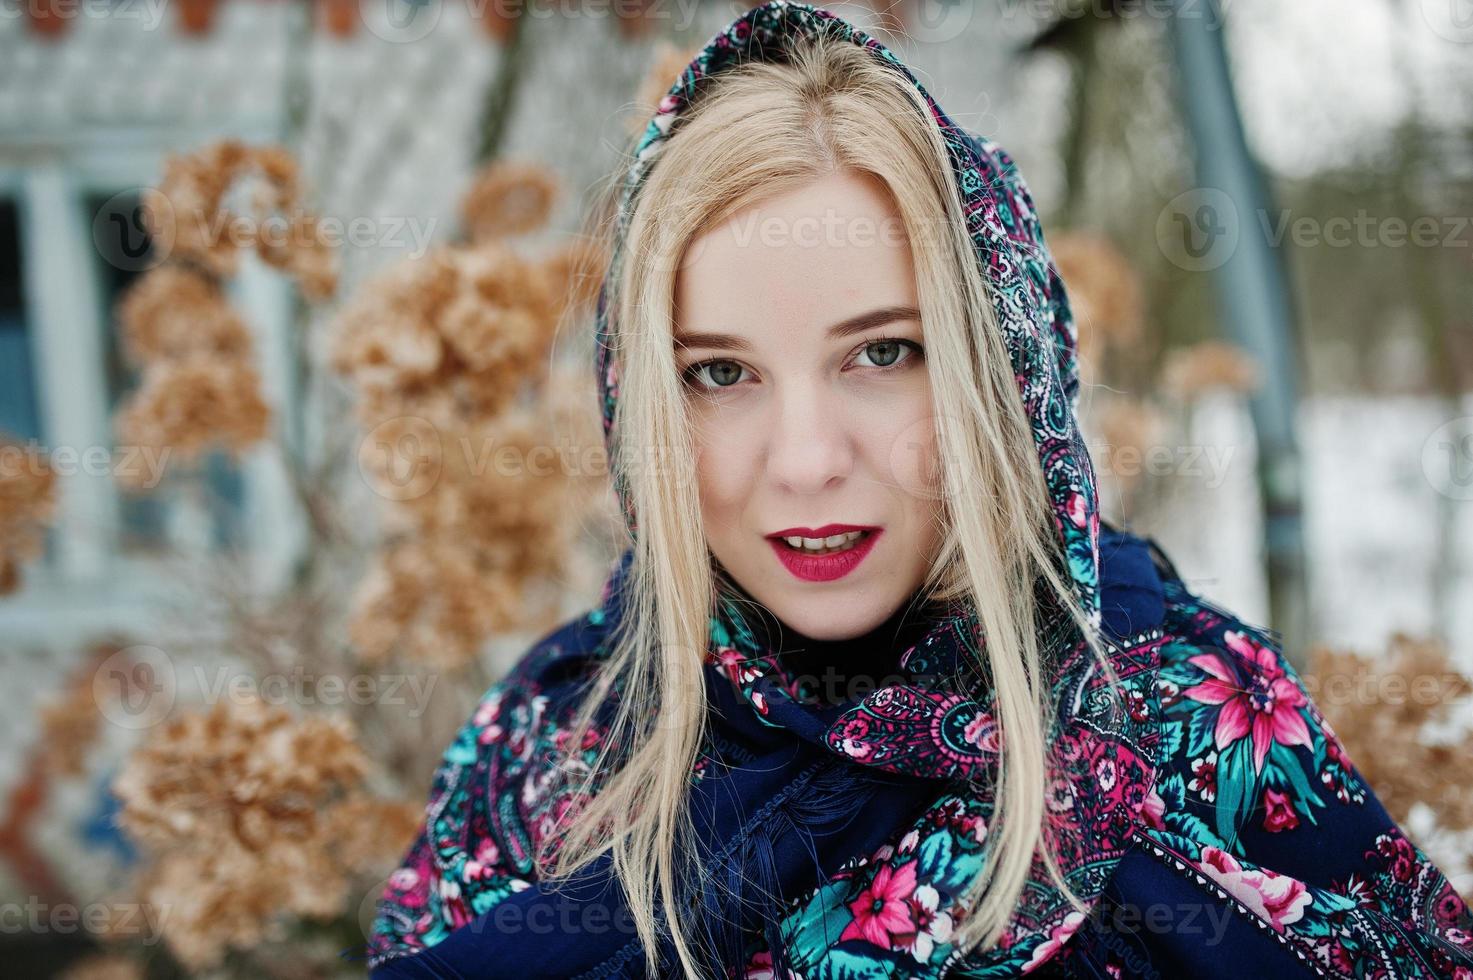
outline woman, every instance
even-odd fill
[[[806,978],[1016,976],[1473,976],[1473,917],[1444,877],[1387,816],[1280,652],[1276,636],[1192,595],[1154,544],[1101,524],[1093,468],[1076,423],[1075,323],[1023,182],[1001,148],[956,126],[888,49],[827,10],[779,0],[750,9],[704,47],[658,106],[627,176],[598,313],[597,372],[616,488],[631,537],[594,610],[543,639],[488,693],[436,771],[423,829],[379,902],[368,949],[373,977],[801,976]]]

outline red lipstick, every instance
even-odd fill
[[[828,524],[818,528],[794,527],[775,532],[767,536],[778,558],[791,574],[804,581],[833,581],[847,575],[857,567],[872,549],[883,529],[877,527],[842,524]],[[865,532],[857,541],[842,550],[821,554],[815,554],[791,547],[782,539],[790,537],[822,538],[853,531]]]

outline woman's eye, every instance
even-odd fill
[[[867,356],[871,362],[870,366],[881,368],[890,368],[902,361],[902,355],[907,353],[911,356],[919,352],[918,346],[907,341],[886,339],[874,341],[866,344],[861,350],[862,355]]]
[[[711,384],[699,383],[699,387],[712,388],[720,388],[733,386],[740,379],[743,368],[737,362],[726,360],[714,360],[691,365],[685,372],[688,380],[697,381],[704,373],[712,380]]]

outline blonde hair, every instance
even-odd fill
[[[910,238],[933,396],[947,525],[942,549],[921,590],[932,600],[968,599],[975,608],[987,655],[976,671],[991,681],[1002,742],[984,869],[962,899],[966,912],[953,938],[964,949],[995,946],[1019,900],[1037,850],[1066,900],[1082,912],[1084,904],[1064,882],[1046,827],[1049,734],[1053,721],[1048,641],[1086,642],[1113,684],[1119,684],[1067,574],[1033,437],[967,226],[944,139],[915,86],[858,45],[820,35],[793,49],[785,62],[745,62],[709,79],[640,189],[608,300],[620,380],[612,456],[624,469],[638,524],[624,616],[573,726],[575,747],[617,681],[621,690],[596,765],[570,768],[584,794],[603,783],[557,831],[554,862],[540,849],[537,869],[549,879],[573,873],[609,851],[653,973],[661,919],[687,975],[700,976],[693,940],[676,917],[656,911],[678,907],[677,882],[693,841],[685,802],[707,725],[702,662],[720,589],[708,555],[693,467],[694,449],[673,349],[673,300],[679,259],[697,234],[761,199],[840,171],[872,174],[887,185]],[[1035,591],[1041,585],[1058,606],[1047,614]],[[647,464],[652,446],[676,469]]]

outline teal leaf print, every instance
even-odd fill
[[[811,976],[818,980],[872,980],[872,978],[888,978],[895,975],[895,966],[887,959],[880,959],[836,949],[830,952]]]
[[[1290,747],[1279,744],[1274,746],[1270,758],[1274,770],[1286,777],[1293,790],[1296,811],[1308,817],[1311,823],[1318,823],[1311,806],[1325,807],[1325,803],[1315,792],[1313,787],[1301,766],[1298,757]]]
[[[1216,827],[1218,835],[1226,841],[1236,842],[1238,828],[1257,797],[1258,781],[1252,769],[1251,744],[1248,739],[1241,739],[1230,744],[1220,752],[1217,773]]]
[[[850,879],[842,878],[822,885],[806,903],[802,913],[785,921],[784,934],[794,966],[802,972],[825,959],[825,952],[839,937],[852,919],[846,903],[850,886]]]

